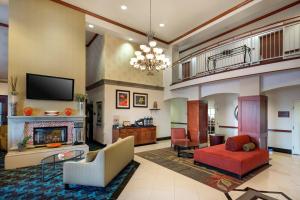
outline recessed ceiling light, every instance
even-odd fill
[[[162,23],[158,25],[161,27],[165,27],[165,24]]]
[[[93,24],[89,24],[88,27],[90,28],[94,28],[94,25]]]
[[[127,10],[127,6],[125,5],[121,5],[121,9],[123,10]]]
[[[133,39],[131,38],[127,39],[130,41],[133,41]]]

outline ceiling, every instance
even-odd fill
[[[169,41],[183,34],[189,30],[206,21],[245,1],[245,0],[200,0],[152,0],[152,28],[156,37],[166,41]],[[146,33],[149,32],[149,0],[96,0],[63,0],[66,2],[97,14],[115,21],[135,29]],[[119,7],[125,4],[128,8],[127,10],[123,10]],[[158,25],[163,22],[166,26],[162,28]]]

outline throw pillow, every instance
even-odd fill
[[[99,151],[99,150],[95,151],[89,151],[86,156],[86,162],[90,162],[94,161]]]
[[[231,151],[239,151],[243,150],[243,145],[251,142],[250,139],[251,138],[247,135],[240,135],[238,136],[230,137],[226,140],[225,149]]]
[[[248,143],[243,145],[243,150],[247,152],[252,151],[255,149],[256,145],[252,142]]]

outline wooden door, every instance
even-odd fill
[[[1,102],[0,107],[1,105],[0,112],[0,123],[2,123],[2,125],[7,125],[7,121],[8,109],[8,99],[7,95],[0,95],[0,104]]]
[[[189,131],[198,132],[199,134],[200,144],[203,143],[207,143],[207,138],[208,118],[208,104],[199,100],[196,100],[192,101],[188,101],[187,104],[187,130]]]
[[[254,141],[254,142],[262,148],[267,149],[267,138],[268,134],[267,127],[267,97],[265,96],[246,96],[244,97],[239,97],[238,102],[239,113],[238,114],[238,127],[239,135],[249,135]]]
[[[185,79],[190,77],[190,62],[185,62],[187,63],[183,63],[182,66],[182,79]]]

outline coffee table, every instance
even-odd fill
[[[198,148],[198,144],[195,144],[195,142],[185,141],[176,141],[174,145],[174,146],[177,151],[177,156],[180,157],[189,158],[193,158],[194,153],[193,152],[191,149],[193,149]]]
[[[66,161],[75,160],[79,160],[83,158],[84,152],[83,150],[71,150],[73,151],[68,151],[55,154],[52,155],[45,158],[41,160],[41,167],[42,177],[42,181],[47,181],[61,174],[62,174],[62,172],[53,174],[52,176],[45,180],[45,170],[48,166],[52,167],[52,168],[54,172],[56,168],[58,163],[61,163]]]

